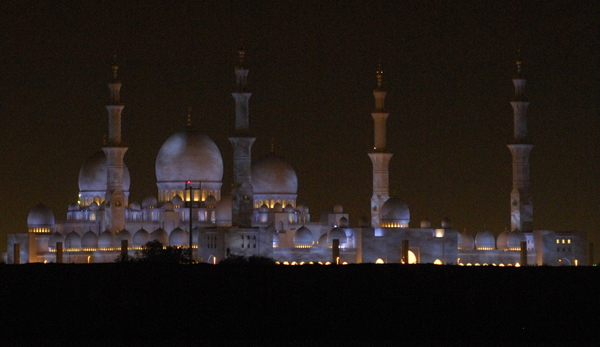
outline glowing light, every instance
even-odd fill
[[[336,257],[336,265],[339,265],[339,259],[340,261],[339,257]]]
[[[216,265],[216,257],[213,257],[213,265]]]
[[[91,256],[88,256],[87,258],[87,262],[89,265],[90,261]]]
[[[288,261],[284,261],[283,264],[284,265],[289,265],[289,262]]]
[[[434,262],[434,265],[441,265],[443,264],[441,260],[440,259],[436,259]]]
[[[380,258],[376,260],[375,264],[384,264],[384,261]]]
[[[517,262],[517,264],[516,262],[514,266],[516,267],[520,267],[521,266],[520,263]]]
[[[293,266],[298,265],[297,262],[294,261],[290,264]]]
[[[44,264],[48,263],[47,262],[47,260],[44,260]]]
[[[579,260],[575,259],[575,266],[578,266],[578,261]]]
[[[326,262],[325,265],[331,265],[331,262]]]

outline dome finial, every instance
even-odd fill
[[[244,38],[240,39],[240,43],[238,49],[238,55],[239,63],[236,69],[240,70],[244,70],[244,66],[245,50],[243,43],[243,39]]]
[[[117,57],[115,53],[113,56],[113,59],[111,65],[112,76],[114,81],[117,81],[117,74],[118,70]]]
[[[377,84],[377,90],[382,89],[383,69],[382,71],[381,62],[378,63],[378,68],[376,72]]]
[[[186,129],[190,129],[188,130],[194,129],[193,124],[192,126],[191,115],[191,106],[189,106],[188,109],[187,121],[186,125]]]
[[[521,77],[522,73],[522,62],[521,53],[521,49],[519,48],[517,52],[518,53],[517,62],[516,60],[517,70],[517,76]]]

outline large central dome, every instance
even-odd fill
[[[296,194],[298,186],[297,176],[292,166],[280,157],[271,153],[255,163],[252,167],[252,182],[254,194]]]
[[[158,182],[193,181],[202,181],[207,182],[213,181],[221,182],[223,175],[223,163],[221,154],[215,143],[207,136],[196,130],[183,130],[169,137],[162,146],[158,154],[156,161],[156,174]]]

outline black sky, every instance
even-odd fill
[[[388,150],[395,154],[390,163],[390,187],[410,205],[412,227],[427,217],[436,226],[443,217],[450,217],[455,228],[475,233],[486,227],[496,234],[510,226],[511,155],[506,146],[512,136],[512,85],[517,49],[521,46],[529,100],[529,130],[535,146],[530,159],[535,229],[588,231],[590,240],[600,247],[599,180],[599,30],[600,6],[593,1],[345,1],[270,1],[90,2],[3,2],[0,6],[0,129],[3,145],[0,154],[0,248],[5,249],[6,233],[25,232],[28,210],[40,201],[52,207],[59,221],[65,218],[68,204],[77,200],[79,168],[85,159],[100,148],[108,125],[105,107],[110,57],[116,53],[120,59],[123,103],[123,138],[129,149],[125,158],[132,177],[130,201],[138,201],[157,192],[154,161],[162,142],[185,125],[188,105],[192,107],[193,121],[219,145],[225,164],[224,191],[231,184],[232,154],[227,138],[235,126],[233,102],[235,51],[243,36],[249,73],[251,127],[257,138],[252,155],[257,159],[268,152],[271,137],[275,139],[276,152],[287,158],[297,171],[299,183],[298,202],[308,204],[314,217],[339,202],[350,214],[351,225],[356,225],[360,216],[368,214],[372,183],[371,162],[367,155],[373,144],[372,120],[374,76],[379,58],[383,66],[388,112]]]

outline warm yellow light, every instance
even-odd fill
[[[288,261],[284,261],[283,265],[284,264],[285,265],[289,265],[289,262]]]
[[[380,258],[378,259],[377,259],[375,263],[378,264],[384,264],[384,261]]]
[[[88,256],[87,258],[87,262],[89,265],[90,261],[91,256]]]
[[[304,262],[300,262],[299,265],[304,265],[305,263]]]
[[[216,257],[213,257],[213,265],[216,265]]]
[[[331,265],[331,262],[326,262],[325,265]]]
[[[436,259],[434,262],[435,265],[442,265],[442,261],[440,259]]]
[[[578,266],[578,261],[579,260],[575,259],[575,266]]]
[[[298,265],[297,262],[293,261],[291,264],[292,266],[297,265]]]
[[[521,266],[520,263],[517,262],[517,264],[516,262],[514,266],[516,267],[520,267]]]

